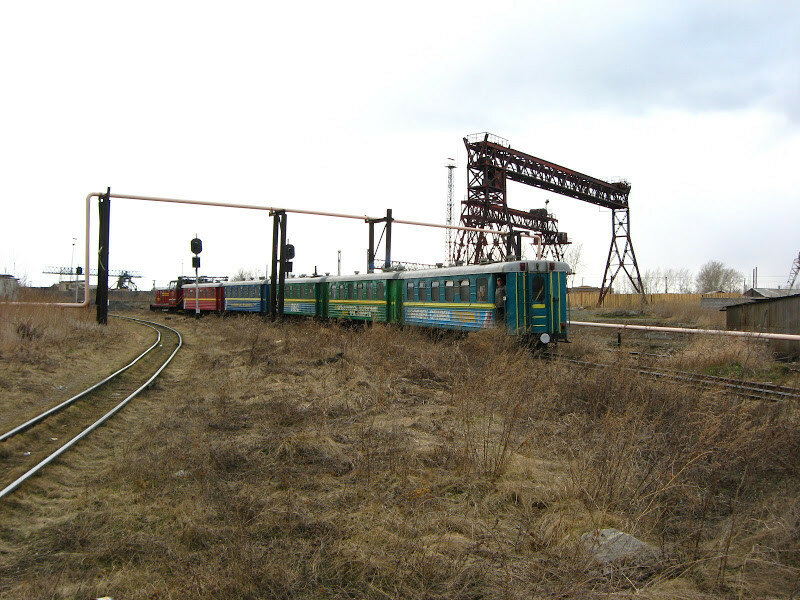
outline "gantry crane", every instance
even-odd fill
[[[643,295],[644,288],[630,237],[628,196],[632,187],[626,181],[606,182],[511,148],[506,139],[484,132],[463,138],[468,154],[467,174],[468,198],[462,202],[461,226],[495,230],[499,232],[528,231],[540,234],[549,253],[555,259],[562,259],[564,244],[568,243],[566,234],[558,231],[556,219],[544,208],[525,211],[509,208],[507,203],[506,180],[519,182],[610,209],[612,214],[612,237],[599,298],[600,305],[612,288],[614,280],[622,270],[627,276],[636,292]],[[506,246],[500,241],[501,236],[472,231],[462,231],[454,248],[454,260],[474,264],[489,260],[502,260],[511,255],[519,255],[521,248],[511,249],[508,242],[515,236],[507,236]]]

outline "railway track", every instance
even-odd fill
[[[781,401],[794,400],[800,400],[800,388],[789,387],[766,382],[759,382],[735,379],[689,372],[636,365],[622,367],[652,379],[669,380],[684,383],[698,387],[723,389],[742,397],[759,400]],[[617,365],[572,359],[562,356],[555,355],[550,358],[559,362],[563,362],[589,368],[606,368],[617,367]]]
[[[182,345],[182,338],[176,330],[158,323],[116,315],[109,315],[117,318],[129,320],[151,328],[157,332],[156,341],[130,363],[82,392],[0,435],[0,500],[12,492],[108,420],[151,384],[169,363]]]

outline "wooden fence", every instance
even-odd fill
[[[677,303],[700,305],[701,298],[739,298],[743,296],[738,293],[687,294],[671,293],[645,294],[648,304]],[[634,309],[642,306],[642,296],[638,294],[610,294],[605,297],[603,304],[604,308]],[[582,307],[591,308],[597,306],[600,292],[570,292],[568,296],[571,308]]]

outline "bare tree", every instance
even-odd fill
[[[699,293],[705,293],[719,290],[724,291],[736,291],[738,284],[743,278],[742,274],[734,269],[726,267],[723,262],[711,260],[703,265],[695,278],[696,288]]]
[[[244,268],[239,268],[235,275],[230,279],[233,281],[248,281],[256,279],[256,274],[252,270],[248,270]]]
[[[685,294],[693,291],[694,278],[690,270],[685,268],[679,269],[670,269],[665,275],[668,279],[670,290],[679,293]]]
[[[568,275],[568,287],[574,287],[575,275],[585,266],[582,259],[583,251],[583,243],[578,243],[576,244],[570,244],[564,254],[563,259],[570,267],[570,272]]]

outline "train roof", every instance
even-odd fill
[[[531,260],[516,260],[476,265],[468,265],[419,270],[395,271],[332,276],[291,277],[286,280],[286,284],[317,283],[322,282],[386,280],[397,279],[412,279],[432,277],[444,277],[477,274],[494,274],[524,271],[532,272],[569,271],[569,265],[561,261]],[[552,263],[553,269],[549,268]]]
[[[268,282],[266,279],[261,279],[257,280],[251,280],[229,281],[222,283],[223,287],[228,287],[242,285],[262,285]]]
[[[194,289],[195,287],[202,288],[213,288],[222,287],[224,282],[207,282],[203,283],[198,284],[192,283],[182,286],[182,289],[186,290],[189,289]]]
[[[517,272],[523,271],[534,272],[546,272],[550,270],[559,271],[568,271],[569,267],[567,263],[556,261],[533,260],[498,262],[479,265],[470,265],[421,270],[406,271],[400,272],[400,279],[409,279],[429,277],[466,275],[475,274],[487,274]],[[553,265],[552,270],[549,265]]]

